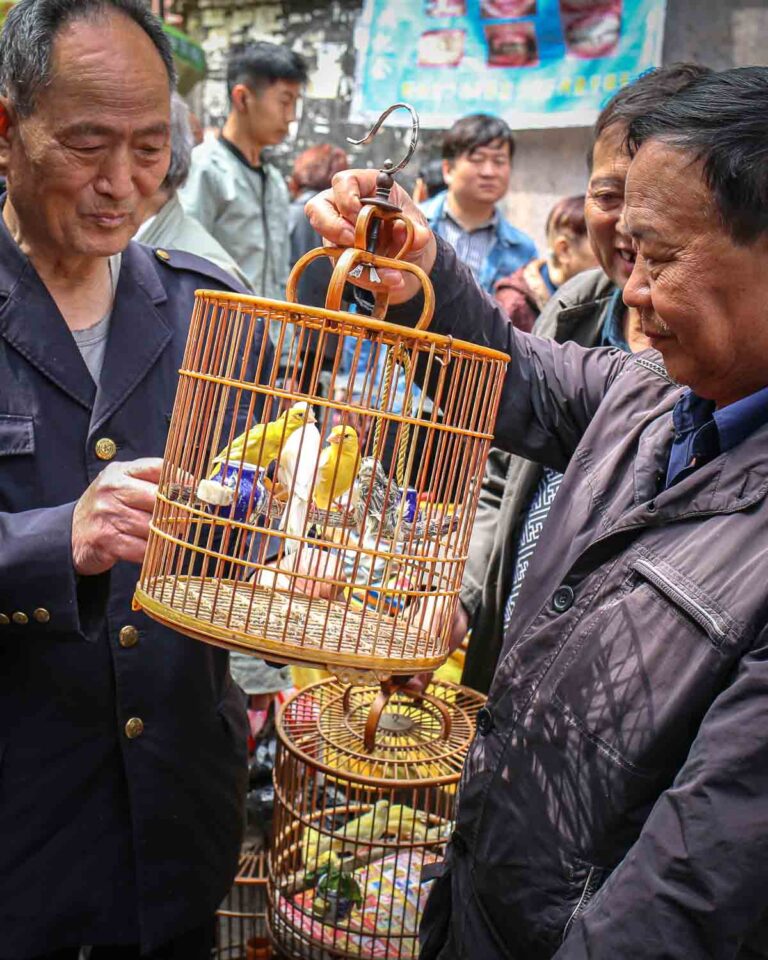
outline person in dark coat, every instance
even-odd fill
[[[238,860],[246,783],[246,721],[242,696],[230,678],[227,653],[180,636],[132,608],[196,287],[238,290],[228,273],[190,254],[153,250],[129,241],[169,165],[169,97],[174,75],[169,42],[142,0],[22,0],[10,11],[0,38],[0,102],[10,124],[0,149],[9,174],[0,223],[0,958],[11,960],[44,956],[75,960],[82,945],[93,946],[92,957],[209,958],[215,910],[230,887]]]
[[[437,300],[429,332],[504,350],[510,357],[494,438],[498,446],[565,473],[548,522],[559,535],[536,550],[485,706],[479,710],[459,789],[455,827],[420,923],[421,960],[745,960],[768,956],[768,917],[765,886],[768,839],[768,596],[764,564],[768,551],[768,282],[768,67],[751,67],[704,74],[630,123],[624,218],[637,253],[622,299],[637,312],[652,349],[633,355],[612,347],[588,348],[523,334],[484,296],[448,245],[434,236],[402,189],[391,195],[415,226],[410,258],[431,276]],[[313,225],[332,243],[351,243],[351,225],[374,186],[375,170],[340,173],[331,192],[310,203]],[[389,319],[414,326],[424,305],[413,277],[388,273],[382,279],[397,304]]]

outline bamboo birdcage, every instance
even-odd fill
[[[477,711],[485,699],[477,692],[437,681],[422,698],[414,698],[397,689],[381,693],[369,686],[346,687],[333,677],[304,688],[285,703],[277,723],[278,743],[275,770],[275,814],[272,845],[268,857],[268,923],[273,941],[282,955],[307,960],[354,957],[411,960],[418,953],[418,925],[428,890],[423,868],[442,858],[453,825],[456,790]]]
[[[262,948],[262,953],[272,952],[266,949],[268,943],[266,922],[267,902],[267,867],[265,851],[243,851],[240,856],[237,873],[230,891],[216,914],[216,941],[212,957],[216,960],[248,960],[249,956],[257,953],[258,947]]]
[[[449,626],[460,585],[507,358],[500,353],[428,331],[435,298],[426,274],[404,259],[412,247],[414,228],[387,199],[392,176],[384,172],[376,197],[364,199],[352,249],[320,248],[299,260],[288,282],[287,303],[206,290],[197,292],[145,559],[135,600],[149,615],[197,639],[283,662],[319,664],[350,679],[363,670],[380,678],[435,669],[447,656]],[[345,282],[366,272],[373,283],[385,267],[417,276],[425,293],[422,313],[415,330],[386,323],[387,295],[377,291],[371,318],[341,310]],[[325,310],[297,305],[294,299],[301,272],[321,255],[335,262]],[[396,258],[384,258],[373,253],[381,224],[398,223],[406,238]]]

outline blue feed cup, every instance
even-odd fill
[[[221,464],[216,473],[211,479],[234,491],[235,498],[231,508],[221,508],[231,510],[232,519],[241,522],[246,522],[250,516],[258,513],[266,505],[268,498],[268,492],[261,481],[265,472],[264,468],[252,464],[228,461]]]
[[[407,487],[403,495],[404,503],[403,518],[406,523],[413,523],[418,515],[418,492],[416,488],[412,487]]]

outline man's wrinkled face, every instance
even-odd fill
[[[495,204],[507,193],[511,172],[511,160],[509,146],[506,141],[496,140],[484,146],[479,147],[450,161],[446,160],[443,164],[443,176],[447,185],[460,204],[468,205]]]
[[[15,121],[9,135],[8,190],[24,241],[60,257],[111,255],[124,249],[143,219],[143,206],[160,186],[169,165],[169,80],[163,61],[149,37],[136,23],[118,12],[93,19],[76,20],[62,28],[54,41],[51,84],[40,90],[31,116]]]
[[[654,140],[641,147],[632,163],[627,178],[625,220],[637,247],[637,264],[624,290],[624,302],[639,309],[643,331],[662,355],[670,375],[693,388],[694,392],[723,406],[768,385],[768,239],[763,237],[750,244],[737,244],[722,225],[710,191],[703,180],[701,164],[684,151]]]
[[[635,255],[632,241],[627,233],[623,221],[626,178],[630,163],[630,158],[624,144],[626,133],[625,125],[613,125],[606,129],[594,145],[592,167],[585,203],[585,217],[592,248],[604,272],[622,290],[633,270]]]

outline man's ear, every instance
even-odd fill
[[[12,127],[15,126],[15,113],[7,97],[0,96],[0,139],[6,140],[10,140],[9,133]]]
[[[443,159],[442,164],[442,171],[443,179],[447,187],[450,185],[452,179],[453,167],[454,165],[452,160]]]
[[[572,251],[570,238],[562,234],[558,234],[555,238],[551,246],[552,251],[555,263],[559,266],[567,265],[570,261]]]
[[[251,92],[245,84],[239,83],[234,85],[231,92],[231,99],[232,107],[239,113],[245,113],[247,106],[247,99]]]
[[[4,175],[9,161],[10,147],[16,128],[16,119],[15,112],[11,106],[7,98],[0,96],[0,173]]]

